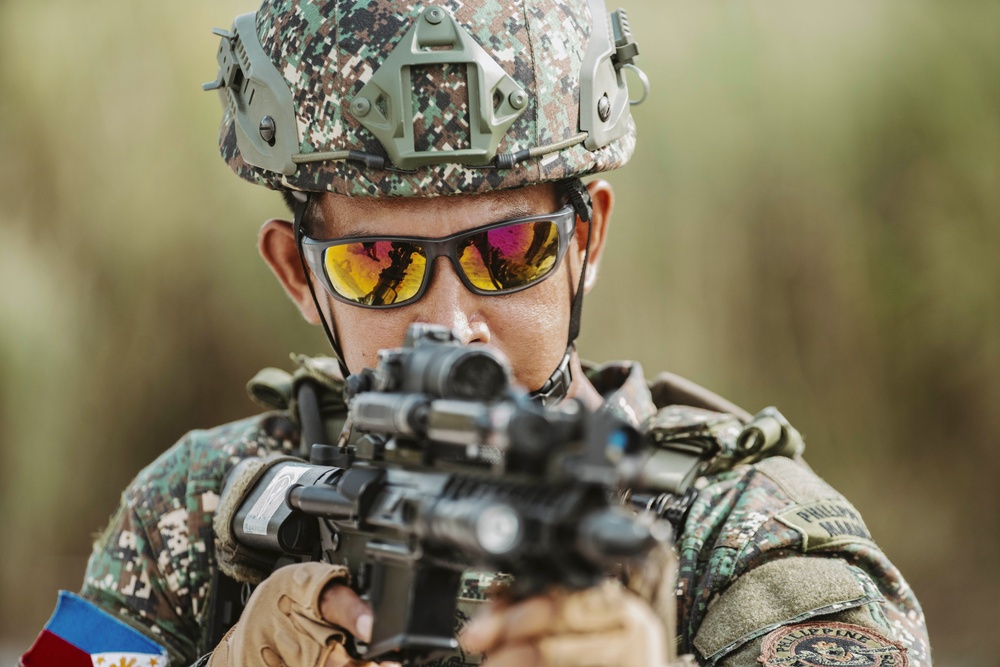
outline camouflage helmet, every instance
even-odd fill
[[[244,179],[275,189],[339,193],[354,196],[412,196],[478,192],[568,178],[617,168],[629,159],[636,143],[625,70],[633,68],[648,91],[648,82],[632,61],[638,53],[624,9],[609,13],[601,0],[266,0],[257,12],[237,17],[231,31],[215,30],[220,37],[218,78],[204,88],[219,90],[224,109],[220,132],[220,151],[231,168]]]

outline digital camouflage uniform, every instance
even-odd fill
[[[479,193],[613,170],[629,160],[636,143],[624,73],[637,53],[623,12],[609,13],[601,0],[442,0],[434,3],[385,0],[265,0],[257,16],[239,17],[220,42],[218,79],[208,88],[219,91],[225,109],[219,138],[222,157],[242,179],[292,194],[299,222],[309,197],[294,194],[332,192],[350,196],[425,196]],[[871,540],[857,512],[801,462],[777,457],[702,478],[678,533],[679,571],[675,605],[654,605],[662,613],[676,609],[679,648],[706,664],[765,665],[918,666],[930,665],[923,617],[911,590]],[[119,509],[95,545],[81,594],[167,648],[175,667],[193,662],[203,649],[216,556],[212,523],[225,473],[242,459],[299,448],[299,433],[289,411],[276,411],[207,431],[193,431],[144,470],[125,492]],[[392,162],[393,141],[376,136],[372,115],[397,116],[407,99],[358,101],[382,70],[398,84],[400,68],[381,69],[413,30],[436,31],[439,25],[476,42],[476,67],[496,67],[505,88],[475,89],[470,72],[454,65],[410,68],[412,116],[400,119],[398,129],[413,131],[413,149],[432,160],[412,167]],[[590,379],[605,398],[605,408],[670,442],[690,440],[731,451],[742,424],[738,418],[649,389],[637,365],[618,365],[592,370]],[[458,155],[478,129],[489,125],[496,145],[472,162]],[[490,586],[491,574],[468,577],[461,607],[467,614]],[[473,118],[470,100],[482,100],[511,124],[490,124],[495,118]],[[572,318],[566,360],[579,322]],[[432,39],[423,44],[428,52],[443,44]],[[453,667],[474,658],[443,660]],[[673,588],[658,600],[674,602]]]
[[[870,655],[814,664],[929,666],[930,660],[924,621],[918,602],[898,571],[872,542],[860,517],[847,501],[800,463],[780,456],[702,479],[677,542],[681,566],[677,586],[679,652],[692,652],[703,664],[754,665],[769,641],[778,664],[794,664],[787,656],[805,651],[794,633],[851,634],[855,648],[866,645]],[[207,431],[193,431],[144,470],[123,494],[122,504],[93,550],[81,595],[117,615],[168,648],[175,666],[192,663],[200,653],[215,561],[212,522],[224,474],[240,460],[274,451],[291,452],[298,444],[297,428],[286,412],[272,412]],[[664,424],[679,438],[711,438],[723,444],[734,439],[742,426],[734,416],[675,404],[657,410],[638,364],[613,364],[589,371],[592,381],[605,398],[604,408],[637,425]],[[489,576],[468,578],[464,598],[483,599]],[[819,646],[837,647],[835,637]],[[442,665],[466,664],[457,658]]]

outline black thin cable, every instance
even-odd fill
[[[568,190],[567,194],[579,218],[587,222],[587,236],[584,259],[576,292],[573,298],[568,338],[568,345],[572,345],[578,337],[581,325],[583,294],[591,247],[592,231],[592,203],[589,196],[589,192],[579,179],[573,179],[568,185]]]
[[[337,360],[344,380],[349,376],[350,372],[346,364],[342,350],[337,337],[333,334],[333,323],[328,323],[319,302],[311,279],[310,272],[306,264],[303,251],[303,235],[302,225],[305,213],[309,205],[308,197],[303,201],[296,201],[294,212],[294,218],[293,226],[296,246],[305,279],[325,333]]]
[[[575,349],[575,340],[579,333],[581,321],[583,295],[592,237],[592,203],[588,191],[578,177],[557,182],[557,189],[565,195],[574,208],[577,216],[588,224],[584,260],[576,292],[572,297],[571,312],[566,350],[559,364],[539,389],[530,394],[545,405],[553,405],[566,397],[572,381],[571,357]]]

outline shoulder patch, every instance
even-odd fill
[[[879,601],[881,597],[864,574],[841,559],[794,556],[769,561],[737,578],[728,589],[713,601],[694,638],[693,645],[709,665],[713,665],[747,642],[769,634],[778,628],[802,623],[819,616],[837,613]]]
[[[769,667],[907,667],[908,661],[905,647],[869,628],[838,622],[814,622],[781,627],[765,637],[758,661]]]
[[[776,518],[802,535],[804,553],[826,548],[833,548],[853,543],[861,543],[876,547],[859,512],[848,502],[840,497],[808,503],[792,507],[777,514]]]
[[[169,658],[166,649],[121,619],[82,597],[66,591],[60,591],[56,610],[30,649],[21,658],[19,664],[25,667],[50,667],[54,665],[129,665],[135,667],[169,667]]]

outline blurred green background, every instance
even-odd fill
[[[926,609],[937,664],[996,666],[996,622],[1000,600],[1000,95],[1000,4],[954,2],[631,2],[627,4],[653,90],[649,103],[635,109],[641,139],[633,164],[611,177],[619,199],[600,283],[588,300],[581,349],[588,359],[637,358],[650,374],[666,368],[693,378],[753,410],[774,403],[806,434],[810,463],[862,510],[875,537],[912,583]],[[121,490],[137,471],[189,429],[210,426],[254,412],[242,385],[260,366],[287,365],[288,351],[323,352],[324,339],[303,323],[255,254],[255,232],[263,219],[284,212],[278,196],[235,179],[215,153],[218,100],[198,87],[215,76],[213,26],[228,27],[236,14],[255,9],[253,2],[2,0],[0,4],[0,486],[4,544],[0,567],[0,637],[10,659],[29,644],[52,610],[56,588],[78,589],[92,533],[105,523]]]

